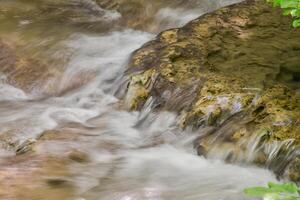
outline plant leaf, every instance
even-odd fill
[[[263,200],[278,200],[279,199],[279,195],[276,193],[269,193],[265,195],[264,194]]]
[[[272,193],[272,190],[270,188],[262,187],[254,187],[250,188],[246,188],[244,191],[244,193],[250,196],[258,197],[262,197],[267,194]]]
[[[277,184],[275,183],[270,182],[269,181],[268,186],[273,192],[277,192],[281,193],[279,192],[288,193],[296,193],[298,189],[297,185],[294,183]]]
[[[298,28],[296,27],[300,27],[300,19],[296,19],[298,20],[294,20],[293,23],[293,27]]]
[[[297,8],[299,5],[299,1],[297,0],[285,0],[280,2],[282,3],[280,4],[281,8]]]

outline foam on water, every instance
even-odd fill
[[[20,89],[13,86],[7,83],[6,78],[6,77],[0,74],[0,102],[3,101],[9,101],[20,100],[24,100],[29,99],[25,92]]]
[[[28,97],[25,92],[20,89],[17,88],[11,85],[3,83],[0,83],[0,101],[7,101],[20,100],[24,100],[28,99]]]
[[[78,176],[75,181],[81,189],[79,195],[85,199],[94,200],[98,199],[105,200],[118,200],[129,199],[134,200],[151,199],[164,200],[183,199],[192,200],[203,199],[216,200],[220,199],[233,200],[237,200],[246,199],[242,192],[245,187],[257,185],[263,185],[270,181],[276,181],[275,176],[266,170],[253,167],[237,166],[226,164],[218,160],[208,160],[196,155],[192,145],[195,138],[195,133],[183,132],[176,128],[176,115],[166,112],[156,114],[150,113],[143,122],[147,126],[141,126],[139,113],[132,113],[116,111],[112,111],[96,123],[102,121],[109,122],[107,126],[99,136],[98,141],[94,141],[94,165],[87,169],[82,174],[80,168],[75,169]],[[102,150],[99,145],[100,142],[107,141],[118,146],[117,149],[111,152]]]
[[[184,8],[173,8],[167,7],[160,9],[157,13],[155,17],[156,23],[161,24],[159,25],[165,29],[176,27],[180,27],[184,25],[192,20],[197,18],[202,15],[209,12],[221,7],[240,2],[243,0],[228,0],[210,1],[206,1],[196,0],[191,2],[186,6],[192,6],[192,8],[193,9],[182,6]],[[196,6],[194,5],[192,4],[196,4]]]
[[[62,80],[61,85],[63,87],[69,83],[71,78],[79,74],[89,71],[96,73],[96,78],[91,85],[88,86],[89,90],[93,90],[99,88],[103,90],[107,87],[106,82],[115,79],[117,75],[123,72],[126,61],[130,53],[152,38],[154,36],[145,32],[130,30],[126,30],[118,32],[114,32],[101,36],[103,37],[88,35],[74,35],[72,39],[65,44],[74,52],[70,62]]]
[[[71,0],[70,3],[81,8],[87,9],[88,10],[93,13],[101,16],[102,18],[102,20],[114,20],[119,18],[122,16],[116,11],[109,11],[101,8],[95,1],[91,0]]]
[[[126,152],[126,158],[120,166],[121,170],[115,175],[117,177],[112,189],[114,188],[125,187],[127,191],[123,192],[117,192],[102,199],[113,199],[120,200],[124,198],[125,194],[130,199],[184,199],[188,200],[205,199],[215,200],[220,199],[228,199],[235,200],[245,199],[242,194],[242,190],[246,187],[266,184],[266,180],[275,181],[273,176],[265,171],[253,168],[246,168],[225,164],[221,162],[211,161],[206,160],[183,150],[167,145],[162,145],[164,146],[131,152]],[[154,192],[149,196],[148,189]]]
[[[176,9],[170,8],[164,8],[160,10],[159,10],[156,16],[156,21],[160,23],[165,24],[165,27],[168,28],[179,26],[183,26],[184,25],[188,22],[198,17],[199,15],[199,13],[205,13],[199,9],[195,10]]]
[[[45,130],[54,128],[61,123],[72,122],[83,123],[87,120],[92,118],[107,110],[107,105],[117,102],[117,99],[111,95],[103,91],[111,87],[115,78],[124,70],[124,66],[130,53],[144,43],[153,37],[151,34],[132,30],[126,30],[124,31],[108,33],[102,36],[75,35],[65,42],[66,46],[74,52],[60,85],[62,90],[71,83],[74,77],[76,78],[86,72],[93,72],[96,77],[80,88],[69,93],[61,97],[55,97],[33,103],[26,103],[22,106],[17,108],[14,112],[7,110],[2,112],[0,123],[1,127],[0,132],[5,132],[10,129],[20,133],[14,136],[19,137],[21,141],[31,138],[35,138]],[[10,100],[14,99],[23,100],[27,99],[25,92],[9,85],[0,85],[0,92],[6,92],[0,97],[4,100]],[[24,122],[24,126],[20,126],[20,121]],[[10,127],[15,123],[17,127]]]

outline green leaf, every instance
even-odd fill
[[[293,27],[298,28],[296,27],[300,27],[300,19],[296,19],[298,20],[294,20],[293,23]]]
[[[263,200],[278,200],[279,199],[279,195],[276,193],[269,193],[265,195],[264,194]]]
[[[297,185],[294,183],[277,184],[275,183],[269,182],[268,185],[269,188],[272,189],[273,192],[277,192],[281,193],[279,192],[288,193],[296,193],[298,189]]]
[[[254,187],[250,188],[246,188],[244,191],[244,193],[250,196],[258,197],[262,197],[267,194],[272,193],[272,190],[270,188],[262,187]]]
[[[280,6],[282,2],[282,0],[271,0],[272,3],[273,1],[273,6]]]
[[[283,197],[282,200],[299,200],[299,198],[293,196],[291,197]]]
[[[281,8],[297,8],[299,5],[299,1],[297,0],[285,0],[281,1],[281,5],[280,3]]]
[[[296,10],[292,8],[288,9],[285,9],[283,12],[284,17],[285,16],[292,15],[293,10]]]
[[[300,8],[296,8],[298,9],[292,9],[290,10],[290,14],[294,17],[298,17],[299,16],[300,18]]]
[[[293,22],[293,27],[300,27],[300,21],[299,23],[300,13],[300,0],[265,0],[268,2],[273,3],[273,6],[280,6],[283,10],[283,15],[288,16],[286,15],[290,15],[295,18]]]

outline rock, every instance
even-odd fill
[[[52,179],[48,179],[46,180],[47,184],[53,187],[60,187],[65,184],[67,183],[67,181],[63,179],[57,178],[50,178]]]
[[[292,161],[288,167],[288,179],[289,177],[292,181],[299,182],[300,182],[300,158],[299,156],[297,157]]]
[[[52,68],[41,60],[33,57],[31,57],[19,52],[17,49],[23,49],[22,45],[12,42],[4,42],[0,37],[0,74],[5,76],[8,83],[16,87],[23,89],[24,91],[31,92],[34,88],[38,88],[41,85],[46,84],[48,79],[55,77],[60,74],[59,70]]]
[[[72,178],[72,173],[68,164],[64,159],[51,157],[52,156],[42,155],[26,154],[28,155],[5,158],[5,164],[1,164],[0,177],[0,197],[3,199],[18,199],[31,200],[35,199],[44,200],[69,200],[74,199],[75,191],[75,185],[70,181]]]
[[[274,8],[263,0],[250,0],[223,8],[195,19],[183,27],[165,31],[159,34],[156,39],[145,44],[132,55],[126,75],[129,80],[127,92],[124,98],[131,109],[140,109],[150,97],[155,99],[159,104],[158,108],[180,113],[180,123],[183,128],[191,126],[195,129],[208,127],[215,127],[199,140],[200,145],[196,145],[199,154],[209,156],[209,152],[216,149],[221,152],[228,147],[232,150],[229,157],[224,158],[232,162],[241,161],[269,165],[272,159],[281,162],[280,167],[285,168],[290,159],[282,160],[284,154],[279,145],[285,142],[294,141],[293,145],[300,149],[300,101],[299,88],[300,88],[298,63],[300,63],[299,50],[296,44],[300,44],[300,29],[293,29],[289,18],[282,16],[279,9]],[[184,91],[179,94],[191,98],[190,103],[180,107],[168,106],[174,104],[174,94],[179,90]],[[266,151],[267,146],[277,149],[278,153],[270,159],[270,152],[252,154],[253,150],[248,145],[251,141],[255,147]],[[275,171],[282,174],[282,170],[272,165]],[[176,99],[176,105],[180,105],[180,100]],[[226,148],[221,143],[226,143]]]
[[[206,147],[204,145],[200,144],[199,144],[196,149],[197,149],[197,153],[199,156],[203,156],[206,157],[208,152],[207,151]]]
[[[77,141],[80,136],[81,135],[77,132],[73,132],[69,130],[57,129],[53,129],[55,130],[47,130],[42,133],[38,139],[40,141]]]
[[[35,144],[36,140],[32,139],[28,139],[30,140],[27,140],[21,144],[16,147],[16,155],[20,155],[24,154],[33,150],[33,145]]]
[[[84,152],[77,150],[72,150],[74,151],[70,152],[68,156],[70,159],[79,163],[85,163],[89,161],[89,156]]]
[[[17,146],[19,142],[18,140],[13,137],[13,133],[12,135],[8,130],[7,132],[1,133],[0,136],[0,147],[5,149],[8,150],[12,150],[14,151]]]
[[[134,77],[130,83],[125,100],[126,107],[132,110],[135,110],[141,107],[142,106],[138,103],[145,100],[149,95],[148,93],[152,86],[150,85],[153,81],[154,78],[155,80],[155,70],[148,70],[142,74],[134,76]]]
[[[218,108],[215,108],[209,113],[207,121],[207,125],[212,125],[216,124],[217,120],[219,119],[222,114],[222,109],[220,107],[216,107]]]

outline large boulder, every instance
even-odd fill
[[[181,117],[180,124],[182,128],[192,127],[201,134],[195,145],[198,149],[199,154],[208,156],[216,152],[224,152],[224,159],[231,161],[248,161],[269,166],[281,175],[293,156],[292,147],[300,147],[300,51],[300,29],[292,29],[290,18],[282,16],[280,10],[274,8],[261,0],[250,0],[220,9],[214,12],[204,15],[181,28],[170,29],[159,34],[156,39],[147,43],[141,48],[134,52],[129,63],[129,68],[126,73],[129,81],[124,100],[128,109],[132,110],[141,109],[147,100],[152,96],[155,100],[156,109],[174,111],[179,113]],[[253,145],[246,145],[253,140]]]

